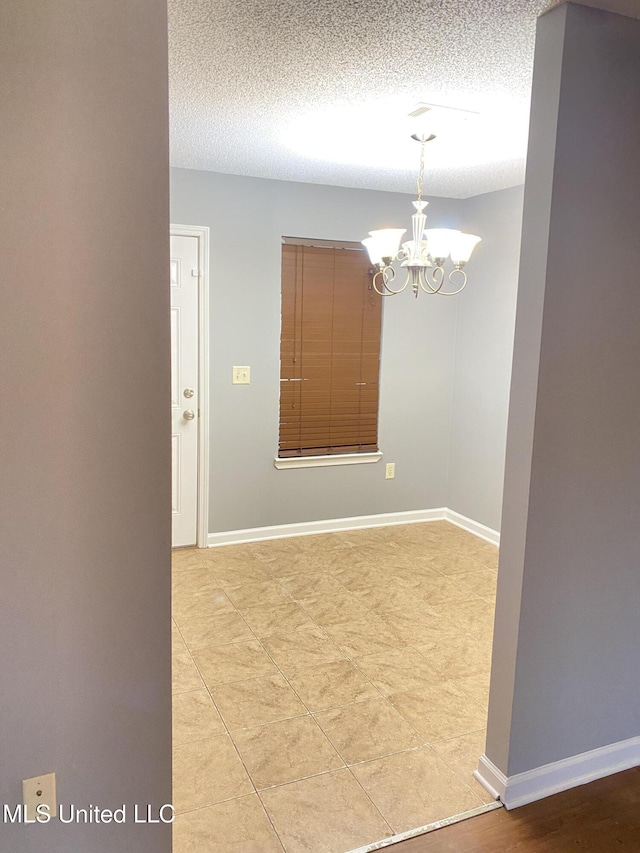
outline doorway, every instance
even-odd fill
[[[208,313],[208,251],[209,229],[205,227],[171,225],[170,274],[171,306],[170,311],[171,339],[172,481],[172,544],[174,548],[194,546],[206,547],[208,543],[208,401],[207,374],[209,332]]]

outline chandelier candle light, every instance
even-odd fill
[[[416,211],[412,216],[413,240],[399,244],[407,229],[385,228],[369,232],[370,236],[362,241],[376,270],[373,279],[373,288],[382,296],[395,295],[405,290],[410,282],[416,298],[420,288],[426,293],[451,296],[460,292],[467,284],[467,275],[464,268],[481,237],[450,229],[437,228],[425,230],[427,217],[424,211],[429,203],[422,199],[425,144],[435,138],[433,134],[427,137],[415,135],[411,137],[421,144],[419,173],[417,182],[418,198],[413,203]],[[396,274],[393,265],[394,260],[401,261],[401,266],[408,270],[404,283],[397,290],[391,286]],[[444,266],[449,256],[454,268],[446,274]],[[453,286],[455,290],[443,290],[446,281]]]

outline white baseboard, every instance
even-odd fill
[[[500,541],[500,533],[476,521],[447,508],[445,512],[444,518],[453,524],[485,540],[494,545],[499,545]]]
[[[472,773],[476,779],[489,793],[495,799],[500,799],[504,804],[504,798],[506,789],[507,777],[484,754],[479,759],[479,768]]]
[[[445,508],[438,509],[400,512],[297,523],[212,533],[208,537],[208,546],[213,547],[230,544],[248,543],[266,540],[327,533],[376,527],[432,521],[445,519]]]
[[[484,754],[480,759],[478,769],[473,775],[493,796],[497,796],[509,810],[546,797],[613,774],[640,765],[640,737],[635,737],[627,740],[611,744],[512,776],[507,778]]]
[[[255,542],[275,539],[395,525],[443,520],[447,520],[459,527],[494,544],[499,544],[499,533],[444,507],[432,509],[390,513],[270,526],[213,533],[208,534],[208,547],[216,547],[225,545]]]

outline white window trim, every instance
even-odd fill
[[[279,470],[293,468],[308,468],[376,463],[383,457],[382,452],[326,455],[303,457],[274,458],[274,467]]]

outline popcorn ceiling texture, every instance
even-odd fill
[[[438,167],[428,178],[427,194],[462,198],[523,183],[536,16],[548,5],[540,0],[319,0],[169,0],[172,165],[181,167],[252,176],[390,191],[414,192],[417,163],[405,161],[399,170],[387,162],[380,164],[336,163],[294,152],[287,144],[286,126],[298,116],[329,110],[336,104],[359,109],[363,100],[386,103],[358,128],[363,151],[380,126],[401,125],[405,114],[419,101],[481,111],[499,104],[501,113],[481,131],[498,143],[505,137],[505,121],[519,130],[519,143],[506,161]]]

